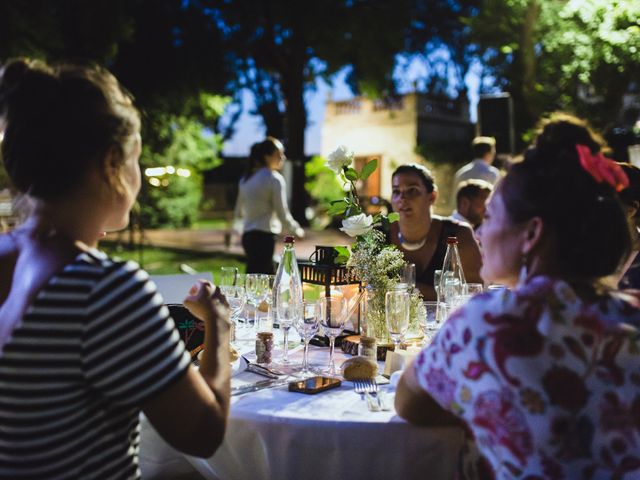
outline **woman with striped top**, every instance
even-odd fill
[[[229,407],[229,330],[228,311],[224,297],[206,281],[194,286],[184,302],[193,314],[206,321],[205,351],[199,372],[191,366],[173,322],[148,275],[134,263],[113,260],[95,248],[102,232],[124,228],[140,187],[140,117],[131,100],[111,74],[99,68],[55,67],[24,60],[10,61],[0,71],[0,135],[4,165],[15,187],[28,198],[33,209],[25,224],[0,238],[0,479],[44,478],[49,479],[140,478],[137,458],[139,437],[138,415],[142,410],[157,430],[172,446],[194,456],[210,456],[223,439]]]

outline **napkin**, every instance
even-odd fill
[[[248,365],[248,361],[242,356],[240,356],[236,361],[232,362],[231,367],[231,377],[234,377],[239,374],[245,371]]]

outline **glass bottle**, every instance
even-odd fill
[[[443,264],[439,287],[441,300],[449,306],[453,305],[458,297],[465,293],[466,282],[459,254],[457,237],[447,237],[447,248]]]
[[[284,250],[275,276],[273,290],[273,312],[283,332],[283,339],[284,343],[283,350],[282,363],[289,363],[288,354],[288,332],[292,325],[295,317],[302,314],[302,302],[303,298],[302,285],[294,248],[294,236],[286,236],[284,240]]]
[[[373,337],[360,336],[360,342],[358,345],[358,355],[365,357],[373,361],[373,362],[377,362],[377,348],[376,339]]]

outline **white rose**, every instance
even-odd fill
[[[337,174],[345,167],[350,166],[353,160],[354,154],[353,152],[349,150],[346,146],[341,145],[328,155],[328,159],[326,165],[329,168]]]
[[[373,216],[362,213],[357,215],[356,215],[343,219],[342,223],[343,227],[339,229],[344,232],[351,237],[355,237],[363,234],[367,232],[372,229],[373,220]]]

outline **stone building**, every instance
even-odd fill
[[[363,196],[381,196],[386,199],[391,198],[391,174],[396,167],[405,163],[418,162],[426,165],[434,172],[440,193],[436,208],[436,213],[447,213],[452,207],[446,203],[450,197],[451,177],[462,160],[468,162],[468,158],[445,158],[451,146],[457,146],[459,151],[466,151],[474,133],[474,125],[470,122],[468,101],[464,95],[459,99],[438,98],[421,93],[412,93],[396,97],[374,100],[359,97],[346,101],[327,101],[324,122],[322,126],[321,155],[326,157],[337,145],[344,144],[356,153],[356,165],[358,169],[371,158],[379,158],[379,169],[358,189]],[[439,152],[439,158],[430,158],[429,151]]]

